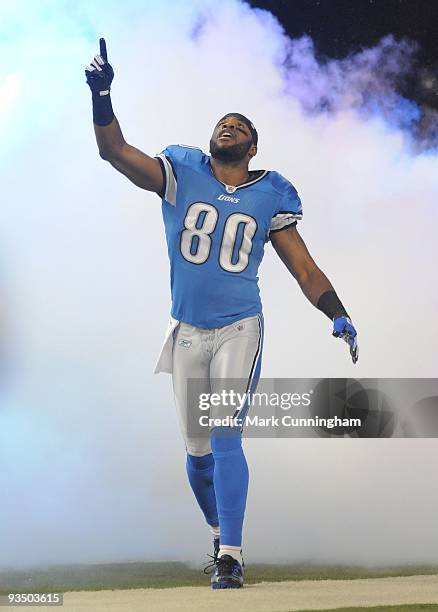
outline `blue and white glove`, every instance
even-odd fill
[[[357,362],[358,358],[357,332],[351,321],[348,317],[344,316],[337,316],[334,320],[333,336],[342,338],[349,345],[350,349],[350,353],[352,360],[354,364]]]
[[[100,38],[100,54],[95,56],[93,61],[86,67],[85,72],[87,82],[93,94],[104,96],[110,93],[111,84],[114,77],[114,70],[108,62],[107,55],[106,43],[104,38]]]

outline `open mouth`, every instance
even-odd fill
[[[219,138],[219,140],[225,139],[223,140],[232,139],[233,139],[233,135],[231,133],[227,132],[224,132]]]

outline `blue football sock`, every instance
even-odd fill
[[[193,491],[206,520],[209,525],[215,527],[219,525],[214,485],[213,481],[214,467],[214,459],[212,453],[199,457],[187,454],[186,468],[190,484]]]
[[[220,529],[220,545],[241,546],[243,522],[248,488],[249,476],[247,463],[243,452],[240,428],[236,427],[215,427],[211,433],[211,444],[214,460],[214,481]]]

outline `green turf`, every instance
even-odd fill
[[[63,565],[23,570],[9,569],[0,570],[0,594],[11,592],[61,592],[79,590],[121,589],[138,588],[165,588],[181,586],[205,586],[209,584],[209,577],[202,573],[202,567],[194,568],[184,563],[172,562],[153,563],[141,562],[127,563],[96,564],[88,565]],[[296,564],[283,565],[251,564],[246,570],[245,583],[309,580],[373,578],[395,576],[406,576],[422,574],[438,574],[438,566],[408,566],[371,568],[340,566],[324,566]]]
[[[405,612],[438,611],[438,604],[408,604],[406,605],[385,606],[369,607],[357,607],[337,608],[333,608],[321,610],[303,610],[298,612],[367,612],[365,611],[374,612]]]

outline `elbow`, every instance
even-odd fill
[[[103,149],[99,149],[99,155],[102,159],[106,161],[110,161],[111,157],[108,151],[107,151]]]
[[[310,265],[312,266],[304,266],[300,269],[296,271],[296,275],[295,277],[300,286],[304,289],[309,289],[321,283],[321,279],[325,278],[320,269],[316,266]]]
[[[108,147],[99,147],[99,154],[102,159],[111,163],[116,162],[122,158],[122,147],[114,146]]]
[[[311,275],[308,270],[299,270],[301,271],[296,271],[294,272],[294,276],[300,287],[304,288],[308,286]]]

